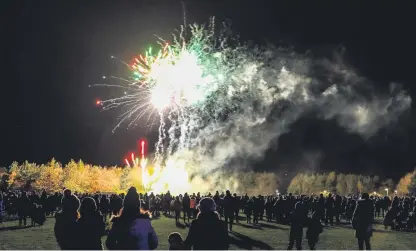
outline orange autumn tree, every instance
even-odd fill
[[[396,187],[396,189],[399,195],[405,195],[409,194],[410,184],[411,186],[412,181],[416,176],[416,169],[412,172],[410,172],[400,179]]]
[[[42,165],[38,167],[39,175],[35,182],[35,187],[40,190],[45,190],[48,192],[54,192],[59,191],[62,189],[64,174],[63,170],[60,164],[54,159],[53,158],[50,162],[45,165]]]

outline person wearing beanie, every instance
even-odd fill
[[[135,188],[131,187],[125,197],[123,205],[120,215],[113,218],[112,221],[112,226],[108,235],[106,242],[108,249],[113,250],[153,250],[157,248],[158,244],[158,239],[155,231],[151,224],[149,213],[142,210],[140,206],[140,197]]]
[[[81,202],[80,211],[80,217],[76,223],[76,227],[77,239],[76,237],[77,245],[77,249],[88,250],[103,250],[101,239],[105,232],[105,225],[103,217],[97,208],[96,202],[93,198],[89,197],[85,197]]]
[[[54,215],[56,220],[55,224],[54,229],[55,236],[59,246],[63,250],[71,250],[76,249],[76,223],[79,217],[79,213],[78,211],[80,206],[80,202],[78,198],[74,195],[66,193],[62,200],[62,210]]]
[[[226,223],[220,220],[220,216],[216,211],[216,204],[213,199],[207,197],[200,200],[198,207],[199,212],[196,219],[192,221],[186,240],[184,241],[184,245],[195,250],[227,250],[229,247],[228,232]]]

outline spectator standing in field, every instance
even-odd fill
[[[267,198],[266,196],[266,199],[264,207],[266,212],[266,216],[267,222],[272,222],[273,214],[273,201],[271,197],[272,196],[268,196]]]
[[[226,223],[220,220],[220,216],[216,211],[216,205],[213,199],[209,198],[202,198],[198,206],[199,212],[196,220],[193,220],[191,225],[186,239],[184,245],[195,250],[227,250],[229,246],[228,234],[227,227]]]
[[[158,244],[158,239],[156,233],[151,224],[149,213],[141,209],[140,204],[140,199],[139,195],[134,187],[131,187],[128,192],[124,200],[124,204],[119,217],[118,215],[112,219],[112,227],[107,238],[106,243],[108,249],[113,250],[153,250],[157,248]]]
[[[327,227],[329,221],[331,226],[333,226],[334,207],[334,198],[333,198],[331,193],[329,193],[328,196],[325,201],[325,224]]]
[[[76,249],[76,224],[79,217],[79,213],[78,210],[80,206],[80,202],[78,198],[74,195],[72,195],[71,191],[67,189],[64,192],[64,196],[62,200],[62,210],[54,215],[56,220],[55,224],[54,229],[55,236],[59,246],[63,250],[71,250]]]
[[[235,209],[235,216],[234,214],[235,218],[237,225],[239,222],[239,210],[241,209],[242,199],[241,201],[240,196],[239,198],[235,192],[233,195],[233,197],[235,201],[236,205],[234,209]]]
[[[296,241],[296,246],[297,250],[301,250],[302,248],[303,227],[305,219],[305,215],[303,211],[302,204],[301,202],[297,202],[295,205],[293,212],[290,215],[290,232],[288,250],[292,250],[295,243]]]
[[[190,198],[188,194],[186,192],[182,200],[182,204],[183,216],[184,223],[186,223],[186,218],[188,219],[188,223],[190,222],[190,218],[191,218],[190,214],[191,210],[190,205]]]
[[[175,200],[173,202],[173,209],[175,212],[175,220],[178,225],[180,218],[180,213],[182,209],[182,203],[180,201],[178,196],[176,196]]]
[[[191,207],[190,211],[191,209],[192,218],[195,219],[196,217],[197,212],[196,211],[196,198],[195,193],[191,196],[190,203],[190,209]]]
[[[89,250],[103,250],[101,238],[104,234],[105,229],[105,225],[102,214],[96,209],[98,208],[94,199],[90,197],[86,197],[82,200],[80,210],[80,217],[77,222],[76,227],[76,232],[77,236],[76,240],[78,249]]]
[[[315,247],[318,242],[319,238],[319,235],[323,232],[323,228],[320,221],[320,217],[319,213],[315,211],[312,215],[308,222],[308,228],[306,234],[308,241],[308,243],[310,250],[315,250]]]
[[[372,237],[373,225],[373,216],[374,210],[372,201],[369,198],[369,193],[362,193],[362,199],[358,201],[353,217],[352,221],[353,227],[356,231],[356,237],[358,241],[359,250],[364,250],[364,243],[367,250],[371,250],[370,239]]]
[[[232,229],[234,218],[235,208],[237,203],[233,196],[231,194],[229,190],[228,191],[227,189],[226,194],[223,200],[224,210],[225,221],[228,225],[229,229],[229,231],[232,231]]]
[[[17,209],[19,220],[19,226],[23,226],[22,225],[23,222],[24,226],[27,226],[27,217],[30,216],[32,205],[31,201],[30,200],[27,195],[27,193],[23,191],[20,198],[17,201]]]
[[[336,224],[339,225],[340,223],[341,212],[342,198],[340,195],[336,195],[335,198],[334,205],[334,209],[336,221]]]
[[[255,205],[254,199],[256,198],[252,197],[251,199],[248,199],[247,204],[245,207],[244,211],[246,215],[246,222],[249,224],[253,223],[252,222],[252,217]]]
[[[323,194],[321,193],[319,197],[318,202],[316,206],[316,209],[318,213],[321,220],[321,221],[325,221],[325,199]]]

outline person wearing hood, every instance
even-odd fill
[[[305,215],[303,211],[302,204],[301,202],[297,202],[294,207],[293,211],[290,215],[290,230],[289,241],[288,250],[292,250],[295,243],[296,241],[296,246],[297,250],[301,250],[302,248],[303,227],[305,220]]]
[[[364,242],[367,250],[371,250],[370,238],[372,237],[373,225],[373,218],[374,208],[373,203],[370,199],[368,193],[362,193],[362,199],[358,201],[357,205],[354,212],[352,219],[352,223],[353,227],[356,231],[356,237],[358,240],[359,251],[364,249]]]
[[[196,219],[192,221],[188,234],[184,243],[185,246],[193,249],[194,250],[227,250],[229,247],[228,232],[226,223],[220,220],[220,216],[216,211],[216,204],[213,199],[209,198],[202,198],[198,206],[199,212]]]
[[[77,222],[76,227],[76,232],[78,237],[76,238],[77,242],[77,248],[84,250],[103,250],[101,239],[105,232],[105,225],[104,220],[102,214],[98,211],[96,202],[93,198],[89,197],[85,197],[81,202],[80,211],[80,217]]]
[[[150,214],[142,209],[140,206],[140,199],[139,195],[134,187],[131,187],[128,192],[124,200],[123,207],[119,216],[114,217],[111,221],[112,222],[112,226],[108,235],[106,242],[108,249],[113,250],[153,250],[157,248],[158,244],[158,239],[155,231],[151,224],[150,218]]]

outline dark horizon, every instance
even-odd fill
[[[117,121],[117,110],[103,112],[96,106],[95,101],[106,98],[113,90],[88,87],[102,81],[102,75],[112,75],[123,72],[122,66],[109,57],[113,55],[119,59],[128,61],[156,40],[155,34],[169,39],[172,31],[183,24],[181,0],[148,3],[137,1],[77,1],[65,2],[45,1],[41,2],[15,1],[6,3],[3,9],[4,59],[2,89],[0,97],[2,120],[0,124],[0,140],[1,144],[0,166],[8,166],[14,161],[48,162],[53,157],[62,162],[81,159],[85,162],[103,165],[122,164],[125,155],[135,149],[140,138],[146,137],[151,145],[156,142],[157,134],[140,126],[127,130],[124,126],[111,133]],[[345,3],[299,3],[291,1],[255,1],[224,1],[185,1],[187,12],[187,23],[206,23],[211,16],[215,16],[218,23],[229,18],[232,22],[233,30],[239,34],[242,40],[264,45],[288,46],[303,54],[308,51],[316,56],[330,58],[344,47],[343,62],[360,75],[372,81],[376,89],[386,90],[392,82],[400,84],[414,99],[416,91],[413,71],[416,41],[412,35],[416,21],[411,0],[388,4],[356,1]],[[415,115],[412,108],[403,114],[398,122],[384,129],[369,139],[347,132],[332,121],[325,121],[304,117],[291,126],[290,132],[280,137],[275,146],[271,146],[264,158],[252,164],[255,170],[282,171],[312,170],[375,174],[396,179],[413,170],[415,163],[413,142],[416,138]]]

